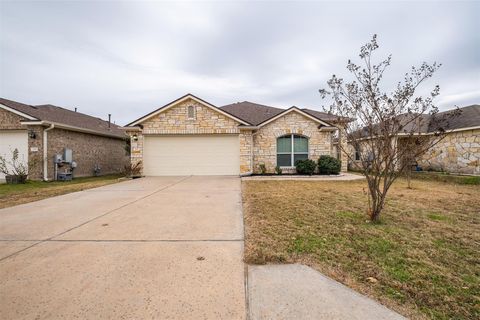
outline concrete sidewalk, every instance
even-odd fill
[[[359,174],[355,174],[342,172],[338,175],[314,175],[310,176],[304,175],[290,175],[286,174],[282,175],[267,175],[261,176],[263,175],[247,176],[241,178],[245,181],[254,180],[274,180],[282,181],[280,180],[295,181],[343,181],[362,180],[366,178]]]
[[[243,218],[241,208],[240,179],[236,177],[161,177],[138,179],[0,210],[0,319],[244,319],[246,315],[245,302],[245,269],[243,261]]]
[[[268,319],[285,320],[289,319],[310,320],[404,320],[405,318],[374,301],[366,297],[306,266],[298,264],[276,265],[248,266],[248,289],[249,315],[252,320]]]

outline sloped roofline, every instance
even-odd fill
[[[16,114],[29,120],[41,120],[37,118],[23,112],[17,110],[13,108],[12,108],[0,103],[0,108],[10,112]]]
[[[101,136],[106,136],[119,139],[123,139],[124,137],[120,130],[117,134],[114,131],[91,128],[87,126],[81,126],[74,124],[70,124],[53,120],[49,120],[48,117],[44,117],[45,114],[38,114],[34,116],[35,113],[26,112],[18,108],[14,105],[11,106],[4,102],[0,102],[0,109],[2,109],[26,119],[19,122],[22,126],[33,125],[48,125],[55,124],[55,127],[75,131],[88,133]],[[1,98],[4,100],[16,104],[23,107],[32,108],[36,110],[36,112],[44,112],[42,108],[46,106],[54,107],[56,113],[56,110],[60,109],[64,111],[68,111],[73,112],[73,111],[60,107],[52,105],[40,105],[38,106],[28,105],[15,101]],[[106,121],[86,114],[78,113],[78,115],[84,116],[106,123]],[[111,127],[120,128],[114,124],[111,124]]]
[[[311,115],[294,106],[292,106],[284,111],[262,122],[256,126],[261,127],[276,120],[281,117],[291,112],[296,112],[320,124],[327,127],[336,127],[325,121]]]
[[[209,103],[197,97],[189,93],[165,105],[130,123],[124,127],[131,127],[136,126],[140,124],[146,120],[151,118],[155,116],[188,99],[191,99],[217,112],[242,124],[247,126],[251,125],[251,124]]]
[[[111,133],[85,128],[80,127],[57,122],[40,120],[39,121],[33,120],[31,121],[21,121],[20,124],[23,125],[31,125],[50,126],[54,124],[55,128],[78,132],[86,133],[99,136],[112,137],[110,138],[122,139],[122,136]]]

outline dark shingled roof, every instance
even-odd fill
[[[445,130],[452,130],[459,129],[463,128],[476,127],[480,126],[480,105],[472,105],[460,108],[461,112],[460,115],[454,117],[448,120],[448,124]],[[441,112],[436,115],[437,118],[446,117],[451,113],[456,112],[453,110],[449,110],[447,111]],[[429,127],[429,131],[435,131],[431,124]]]
[[[412,134],[413,133],[431,133],[435,132],[441,128],[446,131],[462,129],[474,127],[480,127],[480,105],[472,105],[458,109],[461,111],[457,115],[457,109],[449,110],[437,113],[433,116],[429,114],[423,114],[413,121],[411,119],[418,116],[415,114],[402,114],[397,116],[398,121],[405,126],[400,133]],[[354,135],[358,135],[358,137],[367,137],[369,134],[367,127],[364,128],[351,134]],[[372,128],[375,132],[375,127]]]
[[[220,107],[220,109],[255,126],[260,124],[277,115],[287,110],[288,109],[283,109],[245,101],[227,105]],[[304,108],[302,111],[320,120],[333,122],[338,121],[340,118],[334,115]]]
[[[72,126],[95,131],[99,133],[117,136],[120,138],[125,138],[125,132],[118,126],[112,123],[111,123],[109,128],[108,122],[98,118],[49,104],[45,105],[28,105],[2,98],[0,98],[0,104],[4,105],[42,121],[53,122],[65,125]]]
[[[423,133],[435,132],[440,127],[447,131],[452,130],[480,126],[480,105],[472,105],[458,109],[461,111],[458,115],[455,115],[456,109],[449,110],[437,113],[433,116],[428,114],[423,114],[415,123],[407,121],[415,115],[412,114],[405,114],[399,115],[400,122],[408,123],[403,130],[408,133],[413,131]]]
[[[245,101],[227,105],[220,107],[220,109],[255,126],[285,111],[284,109],[277,108]]]

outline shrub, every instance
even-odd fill
[[[312,175],[315,173],[316,165],[315,161],[308,159],[304,159],[306,160],[298,160],[295,162],[296,170],[298,174]]]
[[[325,155],[321,155],[318,161],[319,174],[337,174],[340,172],[341,168],[341,162],[337,159],[333,157]]]
[[[262,163],[260,164],[259,165],[260,172],[262,175],[266,174],[266,165]]]
[[[133,178],[139,177],[141,176],[142,166],[142,162],[140,161],[136,163],[131,163],[127,165],[125,165],[124,169],[124,173],[126,177]]]
[[[282,174],[282,170],[280,166],[276,166],[275,168],[275,172],[277,175],[281,175]]]
[[[12,152],[11,160],[8,160],[4,157],[0,156],[0,172],[5,174],[6,182],[12,184],[25,183],[27,178],[28,172],[28,163],[25,162],[19,159],[20,154],[16,147]]]

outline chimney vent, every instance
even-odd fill
[[[111,114],[108,114],[108,126],[110,129],[111,125]]]

